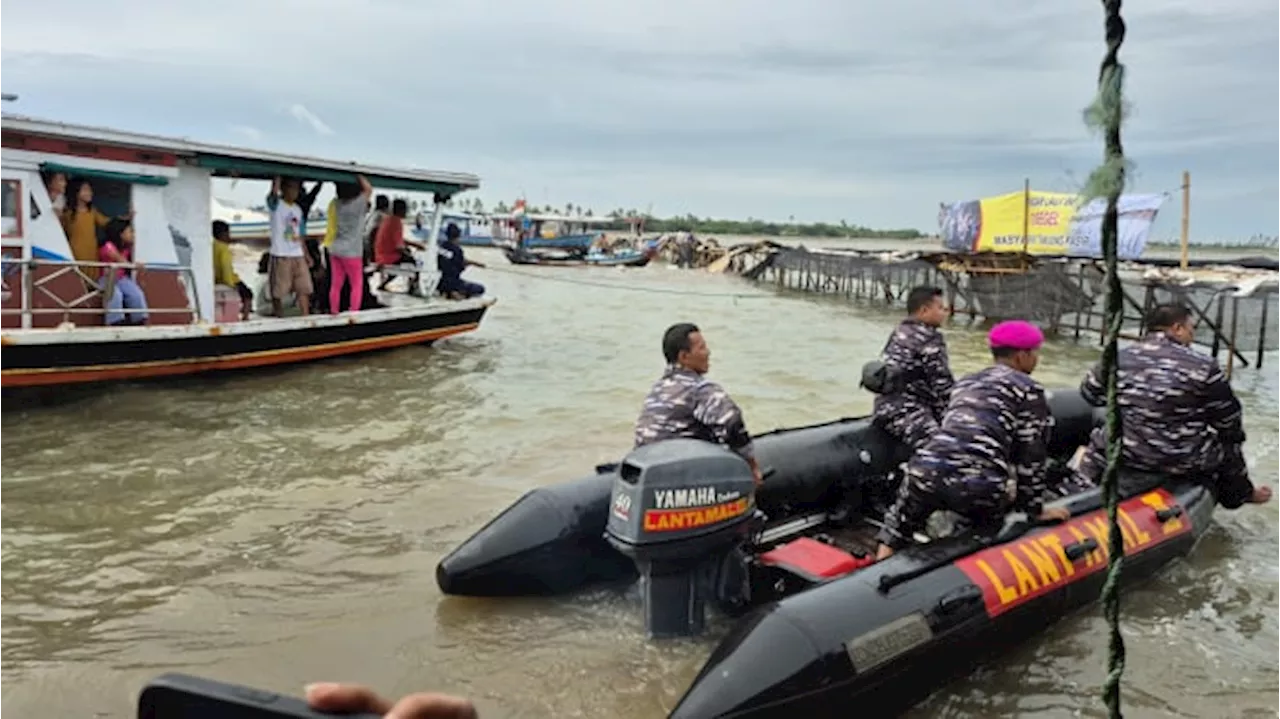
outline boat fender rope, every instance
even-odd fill
[[[1109,626],[1108,669],[1102,695],[1111,719],[1121,719],[1120,684],[1125,664],[1126,652],[1119,624],[1120,593],[1119,584],[1124,562],[1123,536],[1117,519],[1122,440],[1121,420],[1117,400],[1118,364],[1118,341],[1123,319],[1123,290],[1118,273],[1118,201],[1125,184],[1127,166],[1121,142],[1121,126],[1128,110],[1123,93],[1124,66],[1116,59],[1127,29],[1121,15],[1121,0],[1102,0],[1105,13],[1106,52],[1100,65],[1097,94],[1093,102],[1084,112],[1085,124],[1102,133],[1104,140],[1104,162],[1092,172],[1086,184],[1084,201],[1105,196],[1107,203],[1101,226],[1101,243],[1106,279],[1105,316],[1105,342],[1102,355],[1102,367],[1106,388],[1106,465],[1102,478],[1102,492],[1109,522],[1108,548],[1109,566],[1101,593],[1105,618]]]

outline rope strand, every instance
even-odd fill
[[[1085,112],[1086,123],[1104,133],[1104,161],[1090,176],[1085,192],[1091,197],[1106,196],[1107,206],[1101,225],[1101,242],[1106,274],[1105,331],[1102,366],[1106,384],[1106,466],[1102,479],[1102,490],[1109,521],[1108,548],[1109,566],[1102,592],[1104,615],[1109,627],[1108,672],[1102,691],[1110,719],[1122,719],[1120,686],[1126,658],[1125,647],[1119,624],[1120,598],[1119,585],[1124,563],[1123,535],[1118,524],[1119,482],[1122,442],[1122,427],[1117,398],[1118,370],[1118,340],[1123,320],[1123,289],[1118,272],[1118,202],[1124,187],[1127,167],[1121,142],[1121,128],[1127,109],[1123,94],[1124,67],[1117,58],[1127,30],[1120,13],[1122,0],[1102,0],[1105,11],[1105,36],[1107,51],[1100,65],[1097,98]]]

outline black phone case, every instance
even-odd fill
[[[379,714],[354,714],[336,715],[313,711],[302,699],[239,685],[225,683],[179,673],[167,673],[149,681],[142,691],[138,704],[138,719],[334,719],[340,715],[344,719],[381,719]]]

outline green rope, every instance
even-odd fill
[[[1117,367],[1118,341],[1123,319],[1123,290],[1118,273],[1118,201],[1125,184],[1127,164],[1123,154],[1120,129],[1128,109],[1123,96],[1124,66],[1118,62],[1117,55],[1125,35],[1125,24],[1120,14],[1121,0],[1102,0],[1105,11],[1105,36],[1107,51],[1101,64],[1096,99],[1085,112],[1086,123],[1104,134],[1104,163],[1091,173],[1085,188],[1086,198],[1106,197],[1107,203],[1101,226],[1101,245],[1106,272],[1105,341],[1102,358],[1102,368],[1106,384],[1106,466],[1102,479],[1102,490],[1109,520],[1109,566],[1102,592],[1104,614],[1109,626],[1108,672],[1102,693],[1111,719],[1121,719],[1120,683],[1125,663],[1125,647],[1119,624],[1120,595],[1119,584],[1124,561],[1123,538],[1118,522],[1119,484],[1118,480],[1122,443],[1121,419],[1117,401]]]

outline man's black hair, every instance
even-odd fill
[[[944,295],[943,289],[933,286],[919,286],[912,289],[908,294],[906,306],[908,314],[913,314],[930,304],[935,297],[940,297]]]
[[[212,237],[219,239],[229,239],[230,233],[230,229],[228,223],[222,220],[214,220],[212,223]]]
[[[362,188],[358,183],[352,182],[340,182],[335,184],[335,191],[336,197],[340,200],[350,200],[359,196]]]
[[[1186,321],[1192,316],[1190,309],[1183,305],[1174,303],[1164,303],[1156,306],[1148,312],[1145,319],[1147,330],[1151,332],[1164,330]]]
[[[406,200],[402,198],[397,198],[392,203],[391,214],[401,218],[406,217],[408,210],[408,205]]]
[[[663,335],[662,347],[664,356],[668,363],[676,362],[681,351],[687,351],[691,350],[690,335],[701,330],[693,323],[678,323],[668,328]]]
[[[375,209],[385,211],[389,209],[391,202],[389,197],[384,194],[378,194],[375,200]]]
[[[995,347],[991,349],[992,358],[1001,359],[1008,358],[1013,356],[1022,350],[1010,347]]]
[[[451,222],[447,225],[445,235],[450,240],[457,240],[460,236],[461,232],[456,223]]]

